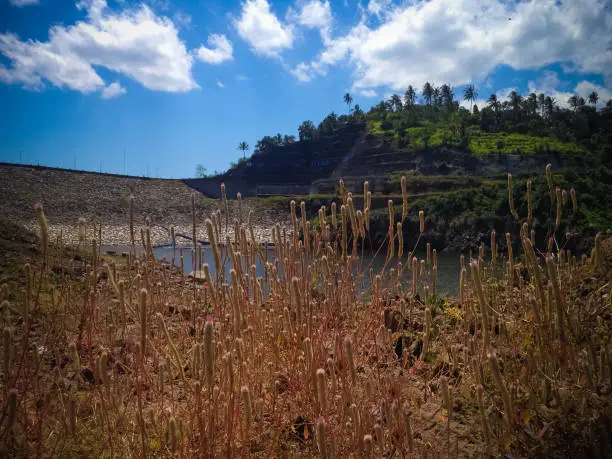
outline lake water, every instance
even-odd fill
[[[460,271],[459,253],[438,253],[438,268],[437,289],[440,294],[452,296],[456,295],[458,291]],[[385,254],[374,257],[366,255],[356,263],[358,269],[362,272],[365,285],[369,284],[369,269],[373,270],[374,275],[380,272],[385,263]],[[159,247],[154,249],[155,255],[160,260],[164,258],[170,263],[174,255],[176,264],[180,265],[179,249],[176,249],[175,255],[172,247]],[[192,258],[192,248],[183,246],[183,265],[185,274],[191,273],[193,269]],[[209,246],[201,248],[203,258],[202,263],[208,263],[212,275],[214,275],[214,263],[212,251]],[[263,264],[258,260],[256,267],[258,277],[264,277],[265,271]],[[411,273],[404,267],[403,279],[409,286],[411,279]],[[268,259],[271,263],[275,257],[275,249],[269,249]],[[228,279],[232,263],[228,261],[225,267],[225,274]],[[417,252],[416,256],[420,259],[426,258],[425,252]],[[388,265],[387,270],[392,267]]]

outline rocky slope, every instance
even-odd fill
[[[135,224],[137,228],[144,226],[148,217],[152,225],[152,244],[162,244],[170,241],[169,228],[173,225],[177,232],[191,234],[192,220],[191,201],[192,189],[180,180],[170,180],[129,177],[37,167],[31,167],[2,164],[0,168],[0,195],[3,199],[0,205],[0,216],[31,229],[36,229],[34,206],[38,202],[42,203],[49,222],[53,239],[61,233],[65,243],[78,244],[78,218],[83,217],[87,220],[88,239],[94,239],[94,226],[102,225],[102,243],[108,245],[119,245],[129,243],[129,196],[133,193]],[[286,224],[287,208],[279,203],[278,208],[269,205],[263,206],[257,201],[245,200],[241,208],[245,220],[252,209],[256,236],[261,240],[271,240],[270,228],[276,223]],[[199,239],[205,239],[204,219],[220,206],[219,201],[207,198],[196,192],[196,213]],[[239,214],[237,201],[230,200],[230,221]]]

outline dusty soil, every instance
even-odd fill
[[[52,241],[61,234],[64,244],[78,245],[78,219],[82,217],[87,221],[87,240],[97,238],[97,229],[102,223],[102,244],[107,245],[129,244],[129,195],[134,194],[134,213],[136,233],[150,218],[152,245],[168,243],[170,239],[170,229],[173,225],[177,233],[192,234],[192,223],[191,196],[194,191],[180,180],[152,179],[115,176],[92,173],[76,172],[45,168],[0,165],[0,195],[2,199],[0,206],[0,217],[37,232],[34,205],[42,202],[49,224]],[[248,218],[249,212],[253,211],[254,236],[261,241],[271,240],[271,229],[277,222],[284,226],[289,224],[288,208],[284,204],[268,205],[257,199],[242,201],[241,210],[244,221]],[[196,196],[197,238],[205,241],[204,219],[221,206],[220,201],[207,198],[198,192]],[[229,203],[229,222],[238,217],[239,204],[234,198]]]

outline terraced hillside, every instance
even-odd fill
[[[339,178],[343,178],[348,190],[355,192],[360,190],[365,179],[369,181],[373,192],[387,192],[391,174],[403,171],[418,175],[433,176],[455,175],[496,176],[509,172],[516,174],[532,174],[540,171],[550,162],[554,169],[567,168],[583,169],[590,161],[589,154],[572,143],[518,134],[492,133],[481,132],[476,128],[471,128],[470,147],[461,146],[451,133],[444,134],[440,128],[431,129],[427,146],[421,141],[425,128],[407,128],[414,143],[403,145],[397,142],[397,133],[392,130],[381,130],[379,122],[345,124],[329,136],[271,148],[265,152],[257,153],[224,174],[210,178],[185,180],[188,185],[211,197],[218,198],[220,183],[225,183],[230,196],[240,191],[245,196],[327,194],[335,192]]]

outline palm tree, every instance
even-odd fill
[[[413,85],[409,85],[404,98],[406,107],[412,106],[415,104],[416,98],[416,92],[412,86]]]
[[[509,96],[510,101],[509,101],[515,116],[516,116],[520,108],[520,106],[522,101],[522,97],[516,91],[512,91]]]
[[[527,105],[528,111],[531,115],[535,116],[535,115],[537,111],[537,103],[538,105],[537,99],[537,95],[534,93],[530,93],[527,100]]]
[[[433,89],[433,95],[434,103],[436,106],[441,104],[442,102],[441,88],[437,87]]]
[[[360,117],[363,113],[363,112],[360,107],[359,104],[356,104],[353,111],[353,115],[356,117]]]
[[[447,84],[443,84],[440,89],[441,97],[441,101],[450,107],[452,105],[454,98],[453,88],[449,85]]]
[[[393,106],[395,111],[398,112],[402,110],[402,101],[400,96],[396,94],[393,94],[390,99],[391,105]]]
[[[349,116],[351,112],[351,105],[353,101],[353,99],[349,92],[346,92],[343,98],[344,102],[348,105],[349,109]]]
[[[312,121],[308,120],[302,123],[298,128],[298,133],[300,141],[312,140],[315,136],[315,131],[316,129]]]
[[[246,151],[250,150],[249,149],[249,146],[247,142],[243,141],[241,142],[240,142],[238,146],[238,150],[241,150],[243,153],[243,160],[245,157]]]
[[[575,111],[577,111],[578,103],[578,97],[575,95],[574,95],[569,98],[568,99],[568,105]]]
[[[543,115],[544,111],[545,103],[545,95],[542,93],[541,92],[538,96],[538,106],[540,110],[540,114]]]
[[[578,110],[582,111],[584,108],[586,104],[586,102],[584,98],[582,97],[578,97],[577,106]]]
[[[496,112],[499,107],[500,103],[499,102],[496,94],[491,94],[487,101],[490,108],[494,109]]]
[[[429,82],[426,82],[422,90],[422,94],[425,100],[427,105],[431,105],[432,99],[434,92],[433,88]]]
[[[595,91],[594,91],[589,94],[588,99],[589,103],[593,105],[593,107],[595,107],[599,99],[599,96],[597,92]]]
[[[472,107],[473,101],[477,99],[478,95],[478,93],[474,85],[470,84],[465,87],[464,92],[464,100],[470,101],[470,111],[472,111]]]
[[[551,116],[554,110],[555,103],[554,98],[550,96],[546,96],[545,98],[544,105],[546,115],[549,117]]]

